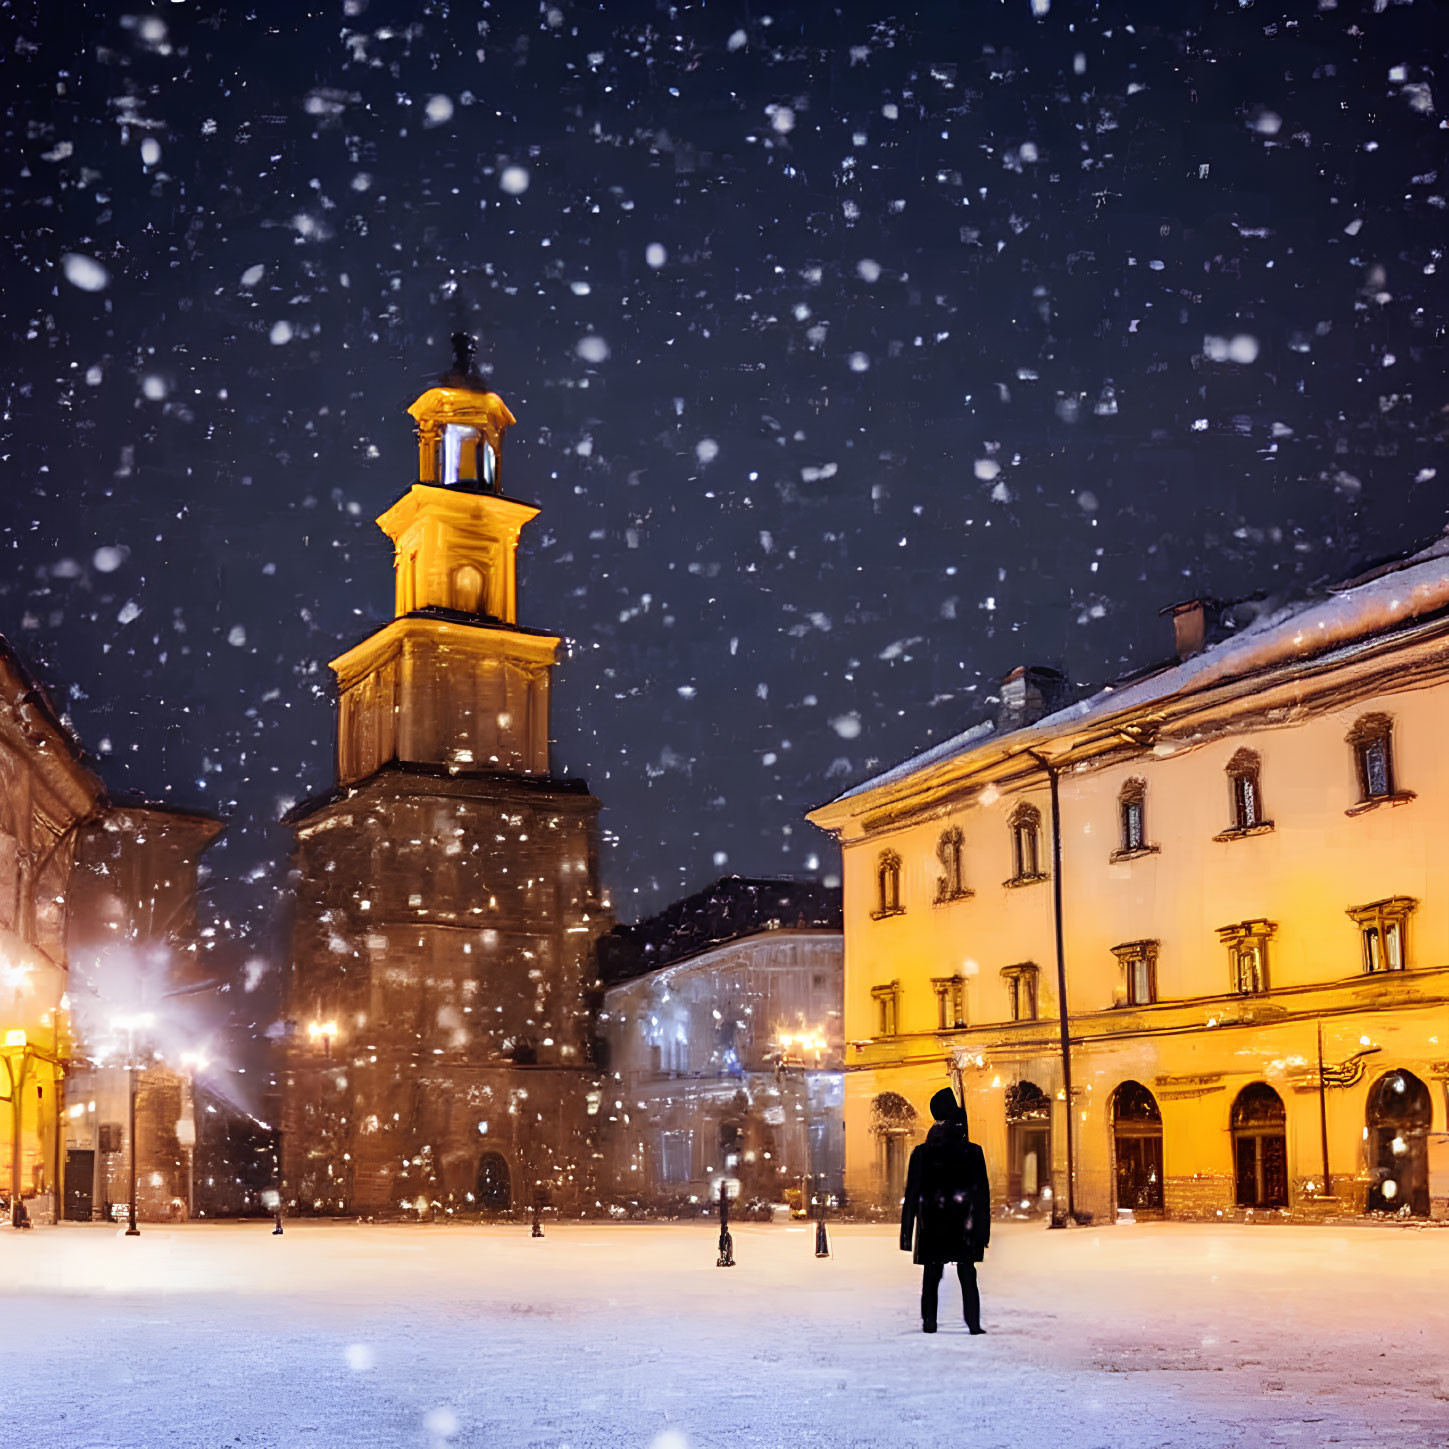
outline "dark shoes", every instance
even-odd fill
[[[937,1332],[937,1325],[933,1322],[923,1322],[922,1328],[924,1333],[933,1333]]]
[[[971,1335],[976,1336],[985,1334],[986,1330],[979,1325],[967,1325]]]

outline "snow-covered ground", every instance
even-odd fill
[[[716,1229],[704,1221],[686,1226],[549,1226],[542,1241],[517,1228],[290,1225],[278,1239],[266,1224],[148,1227],[134,1240],[99,1224],[0,1234],[0,1417],[10,1442],[33,1449],[149,1446],[314,1449],[459,1445],[588,1449],[919,1446],[1360,1446],[1364,1449],[1443,1449],[1449,1435],[1449,1230],[1158,1225],[1058,1232],[1021,1224],[999,1228],[981,1275],[988,1336],[971,1339],[958,1322],[955,1280],[943,1285],[941,1333],[922,1336],[916,1311],[917,1274],[887,1228],[843,1227],[832,1230],[833,1259],[817,1262],[808,1228],[740,1226],[733,1270],[715,1268]]]

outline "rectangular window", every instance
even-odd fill
[[[1243,830],[1251,829],[1258,824],[1257,780],[1253,775],[1245,773],[1234,777],[1236,827]]]
[[[1031,1021],[1037,1019],[1038,1003],[1038,993],[1037,989],[1038,973],[1035,964],[1007,967],[1002,973],[1007,985],[1010,1019],[1014,1021]]]
[[[1158,943],[1155,939],[1123,943],[1112,948],[1123,968],[1122,998],[1127,1005],[1138,1006],[1151,1004],[1156,1001],[1156,974]]]
[[[1235,994],[1244,995],[1262,994],[1269,990],[1268,942],[1276,930],[1276,923],[1263,919],[1254,919],[1219,928],[1219,938],[1229,949],[1230,987]]]
[[[966,1027],[965,998],[965,982],[963,977],[953,976],[944,978],[933,978],[932,983],[937,1002],[938,1029],[945,1030]]]
[[[1039,874],[1037,829],[1034,825],[1023,823],[1016,827],[1017,878],[1033,877]]]
[[[876,1007],[876,1035],[880,1037],[890,1037],[898,1034],[899,982],[894,982],[887,986],[873,988],[871,993]]]
[[[1366,794],[1371,798],[1391,794],[1387,737],[1379,737],[1361,746],[1363,776]]]
[[[1413,897],[1395,897],[1348,910],[1348,914],[1358,927],[1360,933],[1363,971],[1370,974],[1386,971],[1406,970],[1407,964],[1407,921],[1418,903]]]
[[[664,1183],[683,1183],[691,1179],[693,1132],[686,1130],[660,1132],[659,1141],[659,1182]]]
[[[1241,944],[1236,950],[1236,989],[1239,994],[1260,994],[1265,988],[1261,944],[1254,942]]]
[[[1144,955],[1132,961],[1129,970],[1129,1003],[1134,1004],[1150,1004],[1154,998],[1151,963]]]
[[[1139,799],[1129,799],[1122,802],[1122,850],[1132,851],[1141,849],[1145,843],[1143,813],[1143,802]]]

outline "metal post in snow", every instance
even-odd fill
[[[728,1216],[728,1197],[726,1181],[722,1176],[720,1184],[719,1210],[720,1214],[719,1252],[716,1267],[735,1267],[732,1244],[732,1237],[729,1231]]]

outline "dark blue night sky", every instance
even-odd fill
[[[215,904],[248,949],[275,955],[285,883],[283,808],[331,783],[330,657],[391,613],[391,548],[372,520],[416,477],[408,404],[447,365],[449,331],[472,329],[491,382],[519,418],[504,455],[505,491],[543,507],[521,555],[522,621],[569,637],[555,695],[555,769],[586,778],[606,807],[604,872],[622,918],[654,910],[723,871],[831,875],[839,863],[802,811],[987,712],[996,679],[1019,663],[1053,664],[1084,689],[1170,652],[1161,606],[1190,596],[1293,592],[1418,544],[1444,525],[1449,11],[1430,0],[1100,4],[986,0],[897,11],[860,5],[273,4],[1,6],[6,136],[0,626],[49,684],[112,787],[216,810],[232,824],[213,859]]]

